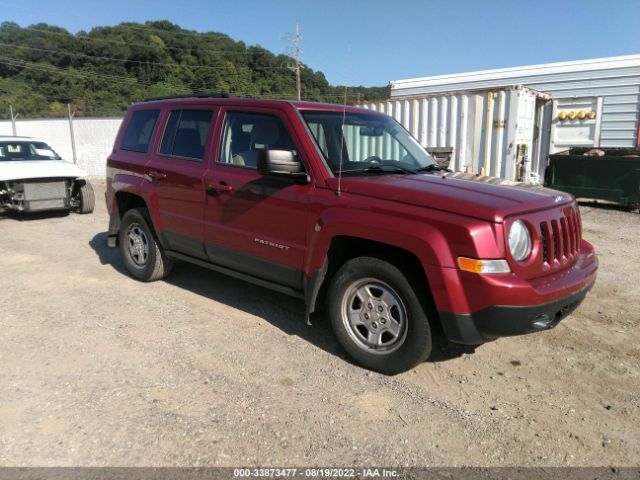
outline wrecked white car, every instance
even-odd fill
[[[27,137],[0,137],[0,209],[28,212],[51,210],[72,210],[78,213],[91,213],[96,205],[92,185],[85,179],[86,173],[74,164],[64,160],[46,143],[36,139]]]

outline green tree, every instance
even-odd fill
[[[217,31],[200,33],[184,29],[164,19],[142,24],[125,22],[115,26],[99,27],[73,34],[59,27],[41,23],[22,28],[14,22],[3,22],[0,26],[0,116],[7,118],[10,103],[23,117],[59,116],[66,114],[66,103],[72,103],[78,115],[99,116],[121,115],[132,102],[151,97],[213,92],[217,91],[239,95],[279,98],[295,98],[295,76],[288,67],[294,61],[286,55],[276,55],[259,46],[249,46]],[[306,100],[342,102],[344,87],[331,86],[322,73],[304,65],[301,74],[302,92]],[[390,95],[388,87],[349,87],[349,102],[385,99]]]

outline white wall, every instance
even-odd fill
[[[106,160],[112,149],[116,135],[123,118],[106,118],[102,119],[78,118],[73,121],[75,137],[77,164],[92,176],[102,176],[106,174]],[[36,137],[47,143],[65,159],[73,162],[73,157],[70,132],[68,119],[18,120],[16,122],[16,133],[20,136]],[[13,135],[12,126],[10,121],[0,121],[0,135]]]

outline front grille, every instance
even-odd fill
[[[547,220],[540,223],[540,235],[542,247],[542,253],[544,260],[547,264],[551,265],[555,262],[564,263],[573,259],[579,249],[581,239],[580,237],[581,227],[579,215],[575,209],[571,208],[564,211],[564,213],[558,218]]]
[[[540,235],[542,247],[542,254],[545,261],[548,261],[549,256],[548,243],[548,230],[546,221],[545,222],[540,223]]]

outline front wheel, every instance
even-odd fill
[[[122,256],[125,266],[129,273],[138,280],[148,282],[162,279],[170,273],[172,266],[171,260],[167,257],[149,225],[145,209],[133,209],[126,211],[122,219],[119,234],[119,243]]]
[[[432,348],[432,338],[429,320],[420,301],[410,283],[397,267],[387,262],[375,258],[359,257],[349,261],[342,266],[335,275],[330,286],[327,298],[328,303],[327,308],[333,330],[339,342],[351,357],[363,366],[382,373],[393,375],[410,369],[423,361],[430,355]]]
[[[84,180],[77,180],[75,186],[78,204],[77,209],[77,213],[84,214],[92,213],[95,207],[95,197],[94,192],[92,186],[88,181]]]

